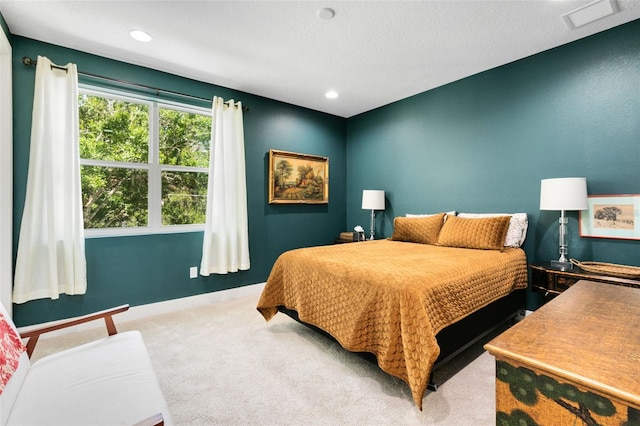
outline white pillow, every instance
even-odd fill
[[[501,213],[459,213],[457,217],[468,218],[476,218],[502,216],[511,216],[509,226],[505,240],[504,247],[521,247],[525,240],[528,227],[528,218],[526,213],[517,213],[513,214]]]
[[[404,216],[407,217],[425,217],[434,216],[440,213],[432,214],[412,214],[408,213]],[[456,211],[452,211],[448,212],[444,212],[449,216],[454,216],[456,215]],[[446,216],[445,219],[446,221]]]

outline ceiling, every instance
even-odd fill
[[[117,0],[69,1],[0,0],[0,10],[12,34],[18,35],[219,85],[343,117],[350,117],[463,78],[579,39],[633,20],[640,18],[640,0],[616,0],[619,12],[573,30],[562,20],[562,15],[588,4],[594,0],[467,0],[383,1],[184,1]],[[128,35],[132,29],[143,29],[154,38],[148,43],[136,42]],[[323,19],[317,15],[321,8],[332,8],[335,12],[333,19]],[[340,95],[334,99],[324,97],[326,90],[335,90]]]

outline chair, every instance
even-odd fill
[[[171,417],[147,351],[139,331],[117,332],[112,315],[127,311],[130,306],[126,305],[88,315],[58,322],[52,325],[27,330],[19,335],[4,307],[0,304],[0,425],[37,425],[59,424],[72,425],[107,425],[120,424],[140,426],[172,424]],[[54,331],[101,319],[105,321],[107,337],[46,356],[32,363],[30,358],[41,335]],[[22,340],[26,338],[26,347]]]

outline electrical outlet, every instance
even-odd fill
[[[190,267],[190,279],[197,278],[198,274],[198,267],[196,266],[192,266],[194,267]]]

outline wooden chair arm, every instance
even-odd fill
[[[31,357],[39,338],[42,334],[74,326],[95,320],[104,319],[107,331],[109,335],[117,334],[117,330],[113,321],[113,315],[127,311],[129,309],[129,305],[127,304],[83,316],[61,321],[51,325],[26,331],[20,333],[21,338],[28,339],[26,346],[28,356]]]

